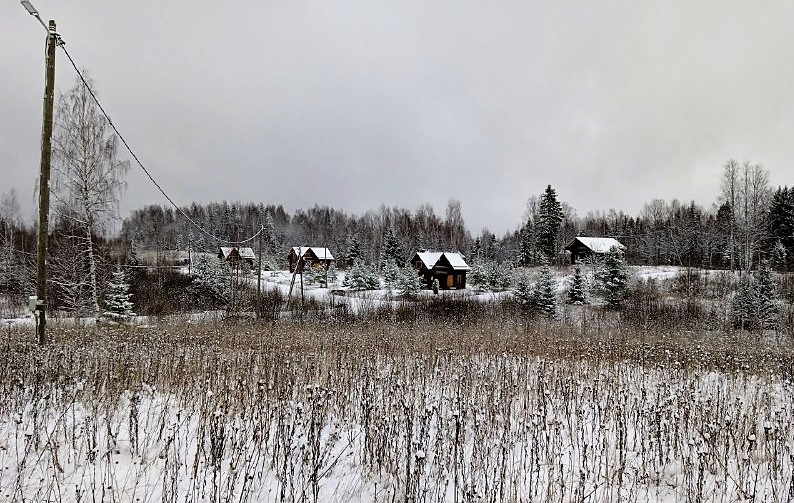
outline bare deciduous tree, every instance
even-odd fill
[[[100,312],[97,278],[97,259],[94,247],[94,236],[103,232],[107,223],[117,215],[118,202],[125,185],[124,177],[128,171],[129,163],[117,160],[117,139],[92,97],[87,85],[78,79],[74,87],[59,97],[53,139],[53,179],[52,194],[55,201],[55,209],[61,217],[70,220],[81,235],[83,253],[88,263],[92,311],[98,316]],[[92,80],[87,79],[88,85],[93,86]]]

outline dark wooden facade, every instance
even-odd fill
[[[444,252],[417,252],[412,259],[411,263],[427,288],[432,287],[433,279],[438,280],[439,288],[444,290],[453,289],[462,289],[466,288],[466,283],[467,273],[470,268],[459,254],[455,254]]]
[[[327,270],[335,259],[328,248],[318,247],[293,247],[288,254],[289,269],[292,274],[300,266],[301,271],[306,266],[323,269]]]
[[[239,248],[237,247],[220,247],[218,255],[217,255],[219,259],[226,261],[232,264],[238,264],[243,262],[247,263],[250,267],[253,267],[256,257],[252,249],[248,247]]]
[[[614,246],[623,251],[626,247],[613,238],[603,238],[575,237],[572,242],[565,247],[565,250],[570,252],[571,256],[571,264],[575,264],[579,261],[594,256],[603,255],[608,252],[610,248]]]

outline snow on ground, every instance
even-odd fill
[[[474,357],[423,372],[424,362],[375,359],[361,369],[368,371],[337,387],[332,377],[306,377],[305,366],[287,372],[295,385],[279,388],[253,368],[226,389],[195,388],[170,394],[146,384],[115,397],[83,381],[51,388],[46,396],[27,388],[8,398],[0,417],[0,495],[4,501],[320,501],[324,502],[451,501],[788,501],[794,448],[792,386],[786,381],[708,373],[684,373],[676,369],[647,370],[625,363],[606,365],[555,363],[539,359],[526,362],[505,357]]]

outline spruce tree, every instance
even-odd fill
[[[553,262],[557,254],[556,244],[559,231],[564,217],[561,204],[557,200],[556,192],[549,184],[540,200],[538,214],[538,220],[536,228],[537,242],[538,250],[551,262]]]
[[[612,247],[606,254],[604,259],[603,268],[598,273],[598,278],[603,289],[608,306],[612,308],[619,308],[625,300],[628,288],[629,273],[621,252],[617,247]]]
[[[582,274],[580,267],[576,266],[575,269],[571,287],[568,292],[568,304],[581,305],[587,303],[585,292],[584,276]]]
[[[775,283],[768,265],[765,263],[760,266],[756,276],[755,287],[755,291],[757,314],[757,324],[760,328],[767,329],[774,327],[777,319],[778,313],[776,284]]]
[[[386,285],[390,290],[394,285],[401,273],[400,269],[394,259],[388,258],[383,268],[383,274]]]
[[[782,268],[786,268],[791,264],[791,260],[794,256],[794,188],[783,187],[776,190],[772,198],[769,209],[769,214],[767,228],[769,238],[768,252],[774,253],[776,244],[780,243],[785,251],[785,254],[777,251],[778,257],[785,255],[786,260]]]
[[[546,264],[544,264],[539,274],[533,289],[532,296],[533,305],[536,311],[546,316],[551,318],[555,316],[557,303],[556,290],[556,281],[550,267]]]
[[[744,274],[741,278],[731,303],[731,317],[734,327],[740,329],[749,330],[754,328],[757,319],[758,305],[758,298],[755,293],[755,286],[753,280],[748,274]]]
[[[200,296],[212,299],[215,306],[219,303],[223,304],[227,301],[229,292],[229,271],[227,263],[206,256],[202,256],[193,264],[192,271],[192,278],[191,289]]]
[[[391,225],[387,225],[384,230],[382,240],[381,257],[381,267],[385,267],[389,260],[393,260],[396,264],[401,263],[401,257],[400,244]]]
[[[362,259],[362,255],[359,242],[357,235],[353,235],[349,240],[348,249],[346,256],[346,260],[347,266],[353,266],[355,262]]]
[[[531,282],[526,274],[520,274],[518,278],[514,295],[517,302],[523,306],[533,307],[534,301],[534,294]]]
[[[115,321],[121,322],[126,321],[131,317],[136,315],[133,311],[132,294],[129,293],[129,288],[124,271],[119,268],[113,272],[112,280],[108,284],[105,301],[105,309],[103,315]]]
[[[380,288],[380,281],[375,271],[369,266],[362,261],[356,261],[352,267],[347,273],[343,281],[343,286],[351,290],[374,290]]]
[[[405,267],[401,270],[398,269],[398,276],[396,280],[396,288],[401,291],[401,295],[406,298],[415,298],[422,287],[421,279],[412,267]]]
[[[521,237],[519,255],[519,266],[528,267],[535,263],[535,238],[531,220],[529,218],[521,230]]]

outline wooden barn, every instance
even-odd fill
[[[287,258],[289,262],[290,272],[293,273],[298,266],[299,262],[313,268],[328,269],[335,259],[329,249],[324,247],[315,247],[305,246],[303,247],[293,247],[290,251]]]
[[[241,262],[245,262],[252,268],[254,264],[257,258],[252,248],[248,247],[220,247],[218,255],[218,258],[232,264],[237,264]]]
[[[433,279],[438,279],[440,289],[462,289],[466,288],[466,279],[467,273],[470,269],[460,253],[448,252],[434,252],[420,251],[415,254],[411,261],[411,263],[428,287],[432,285]]]
[[[592,256],[603,255],[607,253],[612,247],[616,247],[622,251],[627,248],[617,240],[613,238],[597,237],[586,237],[578,236],[569,244],[564,248],[571,253],[571,264],[576,264],[577,261]]]

